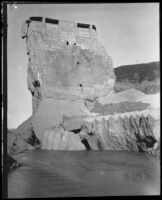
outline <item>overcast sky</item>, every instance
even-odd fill
[[[32,104],[31,95],[27,87],[27,68],[28,58],[26,52],[26,47],[25,40],[21,40],[21,27],[24,20],[31,16],[44,16],[52,18],[84,23],[94,24],[96,25],[98,37],[100,41],[105,47],[107,52],[113,59],[113,68],[117,67],[121,65],[139,63],[144,63],[154,61],[159,61],[159,3],[144,3],[118,4],[113,4],[19,4],[17,9],[11,8],[8,4],[8,73],[8,128],[15,128],[32,115]]]

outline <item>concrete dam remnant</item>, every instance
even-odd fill
[[[85,105],[84,104],[87,100],[92,101],[95,99],[108,95],[114,88],[115,77],[111,57],[106,52],[104,48],[97,39],[97,33],[95,25],[85,24],[53,19],[42,17],[31,17],[23,23],[22,30],[22,38],[26,38],[26,43],[27,53],[29,57],[28,66],[28,87],[32,95],[32,103],[33,109],[32,122],[35,133],[40,140],[41,141],[46,130],[52,127],[58,127],[62,122],[63,116],[84,116]]]

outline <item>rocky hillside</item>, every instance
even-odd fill
[[[9,173],[10,171],[21,166],[20,163],[19,163],[11,157],[12,156],[7,155],[7,169]]]
[[[36,137],[34,133],[31,121],[32,118],[31,117],[29,118],[19,126],[18,127],[17,129],[12,130],[8,129],[7,138],[8,150],[8,154],[16,154],[32,149],[39,148],[40,143],[38,139]]]
[[[160,62],[152,62],[150,63],[146,63],[130,65],[121,66],[114,69],[115,74],[116,76],[116,80],[115,91],[118,92],[131,88],[134,88],[143,92],[147,94],[154,94],[160,90]]]

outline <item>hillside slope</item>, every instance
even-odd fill
[[[143,92],[146,94],[154,94],[160,91],[160,62],[149,62],[151,63],[146,63],[130,65],[126,65],[118,67],[114,69],[116,77],[115,91],[118,92],[132,88],[134,88]]]

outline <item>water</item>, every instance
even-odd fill
[[[23,166],[9,173],[8,178],[8,198],[53,197],[57,197],[102,196],[135,195],[156,195],[160,194],[160,162],[150,155],[143,153],[138,153],[102,151],[58,151],[36,150],[15,156]]]

